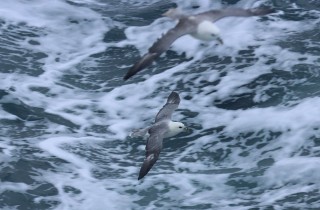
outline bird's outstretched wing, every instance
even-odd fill
[[[248,9],[236,8],[231,8],[228,8],[220,10],[212,10],[195,15],[195,17],[200,19],[201,20],[208,20],[214,22],[222,18],[234,16],[241,17],[260,16],[268,14],[275,12],[275,10],[271,8],[265,7],[260,7]]]
[[[181,19],[177,25],[173,28],[171,29],[154,43],[149,49],[147,53],[136,63],[131,67],[124,77],[124,81],[128,79],[145,68],[152,64],[152,62],[164,52],[169,49],[169,48],[174,41],[180,37],[189,33],[191,33],[194,28],[189,25],[184,19]]]
[[[165,119],[171,119],[172,114],[178,107],[180,102],[180,98],[178,93],[173,91],[169,96],[166,103],[160,110],[156,116],[155,122],[158,122]]]
[[[162,144],[165,132],[169,129],[165,123],[161,123],[154,126],[149,129],[149,133],[150,135],[147,141],[146,150],[146,157],[141,167],[139,174],[138,180],[142,179],[150,170],[156,162],[157,161],[162,148]]]

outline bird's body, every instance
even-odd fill
[[[148,133],[149,135],[146,146],[146,157],[140,170],[138,180],[144,177],[149,171],[158,159],[162,146],[163,142],[163,138],[166,138],[174,136],[184,131],[186,127],[183,123],[179,122],[175,122],[170,119],[173,112],[178,106],[180,102],[180,97],[176,92],[172,92],[169,96],[167,102],[163,107],[158,113],[156,117],[155,122],[152,126],[145,128],[146,129],[135,130],[131,136],[135,137],[142,136],[146,135]]]
[[[154,43],[149,49],[147,53],[136,63],[132,66],[124,77],[124,81],[128,79],[140,71],[152,64],[153,61],[169,48],[174,41],[180,37],[188,34],[192,36],[197,39],[204,41],[209,41],[218,40],[222,45],[223,41],[220,37],[220,32],[219,28],[212,23],[222,18],[233,16],[244,17],[256,16],[269,14],[274,11],[272,9],[264,8],[243,9],[239,8],[227,8],[222,10],[212,10],[205,12],[193,15],[187,15],[176,9],[171,9],[167,11],[164,15],[178,21],[177,25],[171,29]]]
[[[166,133],[165,131],[164,138],[166,138],[173,137],[181,132],[180,129],[176,129],[180,127],[178,126],[185,127],[183,123],[179,122],[175,122],[170,120],[169,121],[159,122],[161,123],[156,123],[149,127],[141,129],[134,129],[130,136],[131,137],[135,138],[138,137],[148,138],[150,135],[148,132],[151,127],[154,126],[159,126],[163,123],[166,123],[168,129]]]

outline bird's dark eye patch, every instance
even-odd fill
[[[182,128],[182,126],[179,126],[179,128]]]

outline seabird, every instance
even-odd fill
[[[247,9],[237,8],[228,8],[220,10],[212,10],[197,14],[193,15],[187,15],[183,13],[177,9],[170,9],[165,13],[163,15],[178,21],[177,25],[171,29],[154,43],[149,49],[147,53],[136,63],[131,67],[124,77],[124,81],[128,79],[151,64],[153,61],[169,48],[174,41],[180,37],[188,34],[192,36],[197,39],[204,41],[211,41],[215,40],[222,44],[224,43],[220,37],[220,32],[219,28],[212,23],[223,18],[228,17],[235,16],[242,17],[259,16],[268,14],[274,12],[275,9],[258,7],[258,8]]]
[[[169,96],[165,105],[161,109],[156,116],[154,124],[146,128],[134,131],[131,135],[131,137],[145,136],[148,132],[149,135],[146,146],[146,157],[141,167],[139,174],[138,180],[142,179],[150,170],[158,159],[160,152],[162,148],[163,139],[174,136],[188,129],[183,123],[171,121],[172,114],[177,108],[180,102],[180,98],[178,93],[172,92]]]

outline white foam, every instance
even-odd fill
[[[1,192],[8,191],[6,190],[11,191],[23,193],[25,193],[26,190],[30,189],[30,186],[26,185],[28,184],[22,183],[5,182],[1,182],[0,191]]]
[[[63,159],[71,163],[78,168],[79,168],[79,173],[83,176],[87,178],[91,178],[90,173],[91,168],[92,168],[91,164],[85,161],[79,157],[60,148],[61,147],[71,143],[73,143],[73,141],[89,141],[93,139],[91,138],[72,138],[63,136],[61,137],[56,137],[50,138],[44,141],[40,142],[39,146],[44,150],[59,158]]]
[[[51,88],[51,85],[54,85],[53,78],[58,77],[66,70],[70,69],[91,55],[100,52],[104,50],[106,46],[102,41],[103,35],[108,29],[108,19],[104,20],[98,13],[84,7],[76,7],[59,0],[50,1],[50,3],[36,0],[31,2],[17,1],[3,2],[0,17],[8,22],[6,24],[14,24],[25,23],[28,28],[24,30],[36,32],[35,29],[39,31],[39,37],[31,37],[18,42],[21,47],[37,52],[45,53],[47,57],[42,59],[44,73],[37,78],[32,78],[17,76],[16,80],[23,79],[24,86],[19,86],[15,87],[17,92],[21,91],[21,95],[27,95],[23,93],[26,91],[30,94],[29,90],[24,90],[21,88],[29,88],[30,84]],[[38,45],[29,44],[29,40],[36,41]]]
[[[290,158],[284,158],[275,163],[275,165],[271,166],[264,175],[267,179],[264,180],[264,184],[267,185],[279,186],[283,186],[289,183],[309,183],[311,179],[315,184],[318,184],[320,179],[319,172],[319,168],[314,167],[320,163],[320,159],[317,157],[292,157]]]

